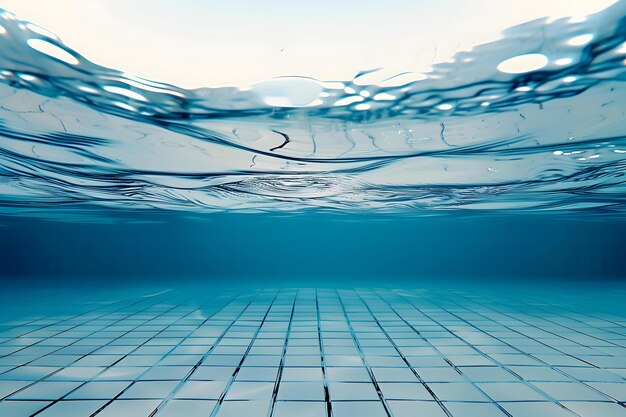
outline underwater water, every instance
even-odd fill
[[[91,61],[48,30],[0,8],[0,417],[626,417],[626,180],[626,1],[621,1],[585,18],[542,18],[509,28],[499,39],[472,47],[422,73],[367,69],[348,79],[316,79],[295,74],[238,86],[189,89],[129,74]]]

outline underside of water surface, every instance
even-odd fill
[[[205,88],[189,90],[136,77],[92,63],[45,30],[5,12],[0,15],[0,200],[4,214],[41,211],[50,207],[82,206],[140,210],[291,212],[313,209],[398,213],[418,216],[440,210],[581,211],[621,214],[624,208],[625,133],[626,3],[621,2],[585,19],[539,19],[507,30],[501,39],[456,54],[450,62],[435,64],[430,72],[390,74],[382,69],[363,71],[350,80],[318,80],[295,76],[278,78],[240,87]]]

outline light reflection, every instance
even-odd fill
[[[573,62],[572,58],[562,58],[554,61],[554,64],[560,66],[565,66],[570,64]]]
[[[103,89],[114,94],[116,94],[124,96],[129,98],[132,99],[140,101],[147,101],[147,99],[142,95],[138,93],[124,88],[113,86],[104,86]]]
[[[79,60],[67,51],[58,46],[51,43],[47,41],[40,39],[35,38],[27,40],[27,44],[32,48],[37,51],[69,64],[74,65],[79,65]]]
[[[379,101],[385,101],[389,100],[389,101],[397,99],[396,98],[396,96],[386,93],[377,93],[373,98],[374,100]]]
[[[519,74],[538,70],[545,67],[548,63],[548,59],[545,55],[537,53],[533,53],[531,54],[526,54],[513,57],[501,62],[497,67],[498,70],[504,73],[515,74]]]
[[[334,103],[334,106],[342,106],[349,105],[354,103],[359,102],[364,100],[364,98],[360,96],[349,96],[339,100]]]
[[[589,43],[593,39],[593,35],[591,34],[583,34],[570,39],[567,42],[568,45],[577,46],[583,46]]]

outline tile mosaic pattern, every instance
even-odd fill
[[[63,314],[4,320],[0,325],[0,416],[7,417],[182,417],[566,417],[626,417],[626,315],[589,306],[585,299],[533,297],[504,298],[480,292],[434,290],[312,289],[269,289],[255,291],[222,293],[207,301],[196,302],[174,292],[68,305]],[[626,294],[612,294],[616,301]]]

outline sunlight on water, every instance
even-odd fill
[[[3,12],[0,16],[0,201],[6,214],[78,205],[126,209],[161,209],[191,211],[294,211],[312,208],[421,214],[431,210],[583,210],[621,213],[625,210],[623,176],[626,169],[625,79],[626,2],[621,2],[585,19],[538,20],[508,29],[501,40],[458,53],[451,62],[435,65],[431,72],[391,74],[383,69],[358,73],[351,82],[294,77],[275,78],[246,87],[205,88],[189,90],[140,78],[91,63],[46,30]]]

